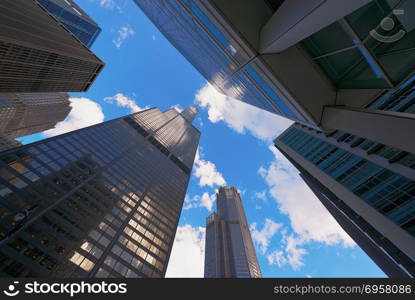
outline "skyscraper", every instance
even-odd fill
[[[395,148],[389,147],[361,137],[338,131],[328,134],[300,124],[294,124],[275,140],[275,145],[294,165],[300,172],[305,181],[327,209],[343,228],[389,277],[415,277],[415,155]],[[414,89],[406,96],[413,94],[411,98],[406,97],[388,98],[391,102],[384,99],[383,103],[396,104],[396,99],[401,99],[401,104],[413,101]]]
[[[16,147],[21,146],[21,143],[13,139],[5,137],[0,135],[0,152]]]
[[[162,112],[155,108],[147,110],[6,151],[0,154],[0,275],[4,277],[164,277],[199,140],[200,133],[191,123],[196,113],[195,107],[190,107],[180,114],[174,109]]]
[[[64,120],[71,110],[69,98],[69,94],[59,93],[22,93],[18,94],[12,93],[0,93],[0,135],[5,137],[14,138],[32,134],[54,128],[57,123]]]
[[[85,45],[90,48],[94,42],[101,31],[100,27],[96,24],[94,20],[87,15],[73,0],[37,0],[43,7],[55,17],[74,35]]]
[[[97,57],[75,37],[35,0],[1,0],[0,5],[0,93],[63,92],[78,92],[87,91],[105,64]]]
[[[240,195],[234,187],[221,187],[216,196],[217,211],[208,216],[206,222],[205,273],[205,277],[214,278],[257,278],[261,277],[261,273],[243,207]]]
[[[335,0],[259,0],[255,1],[223,0],[134,0],[137,4],[167,38],[217,90],[228,96],[326,132],[340,130],[364,137],[392,147],[399,147],[406,151],[415,153],[415,144],[411,129],[415,127],[415,119],[413,112],[405,113],[398,111],[378,110],[368,105],[391,89],[396,88],[414,75],[415,62],[414,37],[415,22],[412,16],[415,11],[414,1],[364,0],[339,1]]]

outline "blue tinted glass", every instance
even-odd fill
[[[251,66],[247,66],[245,69],[257,84],[258,86],[262,88],[267,95],[271,98],[276,105],[285,116],[288,116],[297,119],[297,117],[293,112],[280,98],[272,89],[266,82]]]
[[[281,141],[321,169],[342,185],[409,233],[415,235],[414,225],[415,213],[415,183],[407,178],[392,172],[364,159],[338,148],[303,131],[297,128],[293,128],[281,137]]]
[[[229,45],[229,41],[227,39],[219,30],[209,19],[200,9],[196,4],[192,3],[191,5],[191,9],[193,12],[197,17],[203,24],[215,37],[223,46],[226,50]]]

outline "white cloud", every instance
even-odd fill
[[[114,1],[112,0],[99,0],[100,7],[101,6],[105,8],[114,8],[116,5]]]
[[[178,227],[166,273],[166,277],[178,277],[182,278],[199,277],[204,277],[204,266],[205,244],[205,228],[201,227],[193,227],[187,223],[186,225]]]
[[[120,107],[124,107],[130,109],[131,113],[133,113],[141,111],[148,108],[149,107],[142,108],[138,106],[134,100],[128,97],[121,93],[118,93],[112,97],[107,97],[103,99],[108,103],[116,103],[116,105]]]
[[[215,164],[209,161],[203,160],[200,155],[200,150],[198,149],[195,159],[194,166],[194,171],[193,173],[195,177],[199,178],[199,185],[202,187],[207,186],[211,187],[216,186],[223,186],[227,184],[222,174],[218,172]]]
[[[135,32],[131,26],[127,24],[127,25],[122,26],[118,31],[118,35],[116,39],[113,40],[113,42],[116,47],[116,48],[120,48],[124,41],[131,36],[132,36],[136,33]]]
[[[267,202],[267,194],[266,190],[264,190],[260,192],[256,192],[255,195],[256,198],[260,199],[265,202],[266,200]]]
[[[284,246],[283,250],[276,250],[270,253],[267,257],[269,264],[272,265],[274,264],[281,268],[286,265],[290,265],[293,270],[297,270],[304,266],[304,257],[308,252],[303,248],[298,247],[305,243],[304,239],[297,237],[293,235],[288,236],[286,230],[282,230],[282,235],[283,237],[280,244]]]
[[[43,132],[43,134],[49,137],[58,135],[75,130],[103,122],[104,118],[104,114],[100,105],[93,101],[87,98],[70,98],[71,105],[72,109],[68,116],[66,117],[64,121],[60,122],[52,129]]]
[[[120,6],[121,5],[118,5],[119,0],[90,0],[88,1],[98,3],[99,6],[105,9],[112,10],[116,10],[120,13],[122,13],[123,12]]]
[[[294,236],[289,236],[287,239],[286,252],[288,253],[287,257],[288,263],[294,270],[297,270],[303,266],[304,266],[303,257],[305,255],[308,253],[304,248],[300,248],[297,246],[301,245],[302,241],[293,237]]]
[[[277,231],[282,225],[282,224],[277,223],[267,218],[265,221],[264,227],[260,230],[257,229],[257,224],[256,222],[251,224],[250,227],[251,234],[254,242],[258,245],[262,254],[265,254],[267,250],[270,243],[270,241]]]
[[[330,245],[341,243],[346,247],[355,245],[353,241],[338,224],[299,176],[297,170],[290,163],[274,146],[270,146],[270,150],[274,153],[275,159],[266,168],[262,167],[259,170],[259,174],[263,177],[270,188],[270,193],[278,204],[281,212],[287,215],[290,219],[291,225],[296,234],[298,234],[303,241],[315,241]]]
[[[284,256],[284,252],[281,250],[275,250],[267,256],[268,261],[270,265],[275,264],[279,267],[284,267],[282,266],[286,265],[287,261],[286,257]]]
[[[212,211],[213,205],[213,204],[216,200],[216,190],[215,193],[214,193],[210,195],[209,193],[205,192],[201,195],[203,196],[196,195],[193,197],[186,195],[183,208],[184,210],[188,210],[193,208],[202,207],[206,208],[207,210]]]
[[[203,207],[204,207],[210,211],[212,211],[213,204],[216,199],[216,198],[215,194],[210,195],[206,192],[205,192],[200,199],[201,201],[200,206]]]
[[[216,123],[223,120],[227,125],[229,127],[242,134],[248,131],[256,137],[262,140],[271,141],[280,133],[291,125],[292,121],[268,112],[240,101],[235,100],[220,93],[212,86],[207,84],[197,92],[195,97],[198,104],[200,106],[208,109],[208,117],[211,122]]]
[[[183,206],[183,210],[188,210],[193,208],[197,206],[194,202],[195,198],[194,197],[192,198],[187,194],[186,193]]]

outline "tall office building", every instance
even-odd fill
[[[91,18],[72,0],[37,0],[43,7],[55,17],[74,35],[85,45],[90,48],[100,33],[101,29],[95,21]]]
[[[260,268],[255,251],[242,203],[240,195],[235,187],[221,187],[216,195],[217,199],[216,203],[217,207],[217,211],[208,216],[206,222],[205,269],[205,277],[214,278],[261,278],[261,273]]]
[[[76,38],[35,0],[1,0],[0,5],[0,93],[63,92],[78,92],[87,91],[103,67],[104,63]]]
[[[21,143],[11,138],[5,137],[0,135],[0,152],[5,151],[9,149],[21,146]]]
[[[57,123],[64,120],[71,110],[69,95],[62,93],[22,93],[18,94],[12,93],[2,93],[0,96],[0,135],[12,138],[16,138],[44,131],[55,127]]]
[[[168,39],[219,92],[325,132],[340,130],[361,136],[394,147],[415,153],[415,143],[410,129],[415,127],[415,115],[397,111],[377,110],[367,105],[389,90],[396,88],[414,75],[415,62],[414,37],[415,22],[413,16],[415,12],[415,2],[411,0],[396,1],[390,0],[352,0],[346,1],[328,0],[157,0],[134,0],[137,4]]]
[[[327,209],[343,228],[389,277],[415,277],[415,155],[398,149],[389,147],[361,137],[338,131],[328,134],[300,124],[294,124],[275,140],[275,145],[293,164],[300,172],[305,181]],[[409,94],[415,95],[413,88]]]
[[[0,153],[0,277],[161,277],[165,274],[198,144],[200,133],[191,123],[195,117],[196,109],[191,107],[180,113],[173,109],[163,112],[154,108],[23,146]]]

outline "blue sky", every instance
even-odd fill
[[[297,175],[298,173],[272,145],[272,139],[290,125],[288,121],[217,93],[206,81],[162,35],[131,0],[77,0],[78,4],[102,27],[102,32],[91,49],[107,64],[104,70],[87,93],[72,93],[72,112],[65,121],[58,124],[54,130],[20,139],[25,143],[126,115],[147,107],[158,107],[163,111],[175,106],[182,108],[194,104],[201,110],[194,125],[202,131],[199,154],[196,159],[167,273],[167,277],[203,277],[205,219],[215,208],[214,197],[215,191],[222,183],[234,186],[240,190],[262,271],[264,277],[386,277],[383,273],[351,240],[334,221]]]

